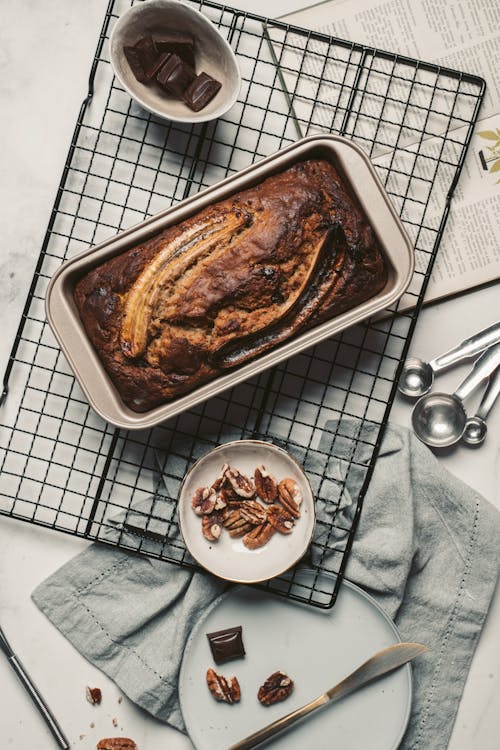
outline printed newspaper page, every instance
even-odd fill
[[[452,200],[450,213],[426,296],[427,302],[500,279],[500,4],[495,0],[456,0],[452,2],[445,0],[328,0],[282,18],[289,23],[317,30],[337,37],[380,48],[481,76],[486,80],[487,88],[481,111],[460,179]],[[382,164],[389,154],[374,153],[371,160]]]

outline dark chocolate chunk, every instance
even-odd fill
[[[181,99],[184,92],[196,77],[194,70],[189,66],[176,54],[171,54],[156,75],[157,82],[166,90]]]
[[[154,42],[159,53],[165,53],[176,54],[191,67],[195,70],[194,45],[194,38],[190,34],[178,32],[168,32],[154,35]]]
[[[190,84],[185,91],[183,97],[184,102],[194,111],[197,112],[204,108],[214,97],[221,88],[221,83],[203,71]]]
[[[167,61],[170,56],[170,53],[162,52],[157,58],[155,62],[151,67],[149,71],[149,78],[154,78],[161,68]]]
[[[159,56],[154,43],[153,39],[151,35],[144,36],[134,46],[134,48],[137,52],[143,69],[147,79],[153,78],[155,74],[157,61]]]
[[[135,77],[138,81],[142,83],[147,83],[148,79],[142,65],[141,59],[138,51],[134,47],[128,46],[124,46],[124,53],[128,63]]]
[[[235,627],[206,634],[207,635],[214,660],[217,664],[245,656],[245,651],[242,638],[242,626]]]

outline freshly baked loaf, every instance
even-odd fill
[[[85,329],[125,404],[140,413],[188,392],[216,376],[250,360],[295,335],[374,296],[386,285],[387,269],[373,231],[334,168],[325,160],[305,160],[249,189],[213,205],[89,271],[76,285],[74,296]]]

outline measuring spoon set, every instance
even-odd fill
[[[448,447],[462,439],[467,445],[479,445],[484,441],[487,431],[486,419],[495,402],[500,390],[500,321],[458,344],[450,350],[428,362],[415,358],[410,358],[405,361],[398,385],[399,392],[408,398],[417,399],[412,414],[412,426],[418,438],[430,447]],[[453,365],[471,358],[481,353],[467,376],[452,394],[440,392],[430,393],[435,375]],[[476,414],[472,417],[468,417],[463,402],[488,378],[488,384]]]

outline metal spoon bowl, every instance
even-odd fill
[[[413,398],[421,396],[429,392],[432,386],[434,379],[434,372],[429,363],[415,357],[416,358],[410,358],[405,361],[398,385],[399,391],[404,395]]]
[[[423,397],[416,404],[412,414],[412,424],[417,437],[426,444],[433,447],[446,447],[452,445],[458,441],[464,433],[467,417],[462,401],[453,394],[435,393]]]
[[[497,344],[484,352],[475,362],[471,371],[462,382],[454,393],[429,393],[423,396],[416,402],[412,414],[412,424],[417,437],[426,444],[432,447],[446,447],[452,445],[460,440],[466,427],[467,417],[463,402],[496,368],[500,368],[500,343]],[[495,379],[497,385],[500,381],[500,376],[497,372]]]
[[[474,416],[467,420],[462,438],[468,445],[479,445],[485,440],[487,432],[487,425],[485,421],[478,416]]]
[[[415,399],[429,392],[433,384],[435,374],[444,370],[456,363],[467,359],[492,346],[500,341],[500,321],[466,339],[448,351],[427,362],[415,357],[407,359],[404,364],[398,384],[398,390],[406,397]]]

